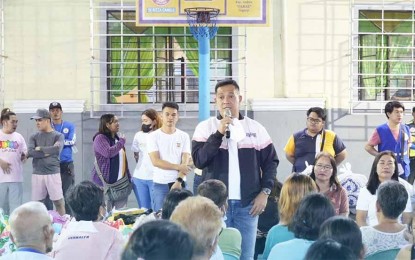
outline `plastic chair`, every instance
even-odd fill
[[[239,257],[235,255],[223,252],[222,252],[224,259],[225,260],[239,260]]]
[[[397,249],[392,249],[378,252],[374,254],[370,255],[366,257],[365,256],[365,260],[395,260],[395,259],[397,255],[400,250],[399,248]]]

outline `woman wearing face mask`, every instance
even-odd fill
[[[147,109],[142,113],[141,118],[142,123],[141,127],[141,131],[136,133],[133,141],[131,150],[134,152],[134,157],[137,163],[134,171],[133,178],[133,187],[134,191],[138,204],[140,208],[152,209],[152,204],[153,170],[153,165],[147,152],[147,137],[149,133],[161,127],[161,120],[158,114],[158,112],[153,109]]]

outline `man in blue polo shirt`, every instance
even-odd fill
[[[76,148],[75,149],[76,138],[75,127],[73,123],[65,121],[61,118],[63,113],[61,104],[57,102],[52,102],[49,106],[49,111],[51,115],[52,119],[52,126],[54,130],[59,132],[64,135],[64,144],[63,149],[60,154],[60,171],[62,182],[62,188],[64,196],[66,196],[66,193],[69,188],[74,185],[74,173],[73,152]],[[69,213],[70,211],[69,207],[70,206],[66,205],[66,212]]]

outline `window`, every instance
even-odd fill
[[[108,104],[127,103],[131,104],[138,103],[161,103],[168,100],[180,103],[198,103],[198,44],[191,34],[188,27],[137,27],[134,21],[135,11],[123,11],[123,22],[116,22],[121,20],[121,10],[113,11],[109,10],[106,12],[107,26],[107,85],[107,100]],[[211,79],[212,91],[217,79],[221,79],[232,75],[232,30],[228,27],[220,27],[216,36],[211,41]]]
[[[414,41],[414,12],[412,9],[408,10],[390,10],[387,5],[380,8],[368,8],[363,7],[356,9],[352,16],[353,22],[352,53],[353,102],[390,101],[388,100],[414,101]]]

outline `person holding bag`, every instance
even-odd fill
[[[107,211],[111,211],[114,206],[117,209],[125,207],[132,189],[131,180],[125,150],[125,144],[126,140],[124,134],[118,134],[119,130],[119,122],[117,117],[113,114],[105,114],[101,116],[100,121],[99,129],[93,138],[93,145],[95,157],[94,167],[92,171],[92,180],[98,185],[104,188],[104,193],[106,196]]]

